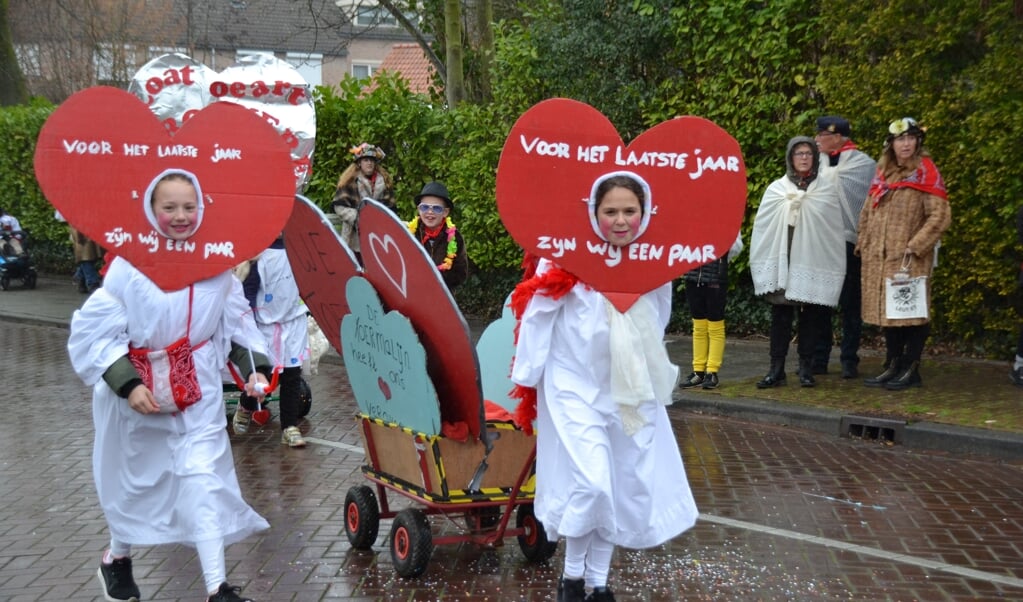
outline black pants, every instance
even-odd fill
[[[727,284],[697,284],[693,282],[686,281],[686,298],[693,319],[704,319],[715,322],[724,320],[724,314],[727,301]]]
[[[920,362],[925,343],[930,333],[930,323],[921,325],[900,327],[884,327],[883,331],[885,338],[887,359],[902,358],[902,366],[908,366],[911,362]]]
[[[798,332],[797,351],[800,358],[811,359],[821,336],[820,326],[823,320],[821,314],[825,314],[830,310],[826,306],[811,304],[790,305],[778,304],[772,306],[772,315],[770,337],[770,358],[775,359],[784,359],[788,352],[789,343],[791,339],[793,322],[798,312],[797,328]]]
[[[283,368],[278,383],[280,403],[280,422],[282,430],[288,427],[297,425],[301,418],[300,414],[302,370],[300,366]],[[240,405],[247,410],[252,411],[258,408],[255,398],[242,394],[239,401]]]
[[[859,361],[858,352],[862,335],[862,305],[861,258],[854,254],[855,245],[846,241],[846,272],[839,301],[839,310],[841,318],[840,360],[842,364],[858,365]],[[813,364],[815,368],[827,368],[833,343],[832,322],[833,311],[827,307],[827,311],[822,313],[820,329],[822,334],[815,349]]]

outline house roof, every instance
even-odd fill
[[[186,46],[224,50],[247,49],[317,53],[338,56],[344,55],[351,33],[341,11],[335,5],[333,0],[223,0],[215,2],[195,2],[191,0],[175,0],[175,8],[183,22],[189,24],[187,35],[189,39],[179,40]]]
[[[150,0],[129,15],[130,23],[112,24],[109,33],[112,41],[123,42],[129,40],[156,45],[202,50],[235,51],[240,49],[282,52],[318,53],[327,56],[346,56],[353,38],[393,42],[408,42],[413,38],[401,27],[356,27],[333,0],[211,0],[200,2],[193,0]],[[11,0],[9,20],[15,43],[63,40],[74,34],[75,23],[58,26],[46,26],[52,21],[69,18],[65,12],[34,0]]]
[[[435,70],[423,51],[417,43],[400,43],[394,44],[379,66],[379,71],[388,71],[399,74],[408,82],[411,92],[427,94],[434,82]]]
[[[192,0],[174,0],[176,9],[183,23],[191,23],[189,39],[180,41],[185,46],[228,50],[247,49],[316,53],[328,56],[345,56],[353,38],[406,41],[412,38],[403,28],[371,27],[354,27],[348,17],[336,4],[336,0],[220,0],[213,2],[196,2]]]

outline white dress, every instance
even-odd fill
[[[128,347],[161,349],[185,335],[189,317],[189,288],[166,293],[122,258],[114,259],[102,285],[73,316],[68,347],[74,371],[93,389],[94,444],[93,469],[99,501],[114,539],[133,545],[186,544],[222,538],[226,546],[270,526],[241,497],[227,431],[221,373],[233,341],[263,353],[266,347],[252,320],[245,317],[249,309],[239,281],[228,272],[194,284],[189,341],[196,349],[193,357],[203,398],[181,413],[144,415],[135,411],[101,379],[108,366],[128,352]]]
[[[537,476],[534,510],[550,536],[579,537],[596,530],[603,539],[623,547],[644,548],[661,544],[693,526],[698,514],[675,438],[664,405],[668,400],[648,399],[636,407],[645,420],[643,425],[632,437],[626,434],[617,404],[612,401],[610,376],[609,323],[604,296],[580,282],[558,301],[538,293],[529,301],[521,320],[512,375],[514,383],[537,388]],[[659,330],[649,333],[649,345],[661,345],[671,306],[671,283],[642,296],[656,308]],[[542,261],[537,272],[543,272],[549,263]]]

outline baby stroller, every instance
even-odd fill
[[[11,232],[7,231],[0,231],[0,289],[7,291],[12,280],[20,279],[25,287],[29,289],[34,289],[37,281],[37,275],[36,270],[27,251],[28,233],[24,231]]]

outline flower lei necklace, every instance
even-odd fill
[[[457,253],[456,228],[449,215],[445,220],[444,224],[446,229],[447,239],[446,256],[442,263],[437,266],[437,270],[444,271],[449,270],[452,266]],[[420,219],[417,215],[408,225],[409,231],[415,236],[420,223]]]

